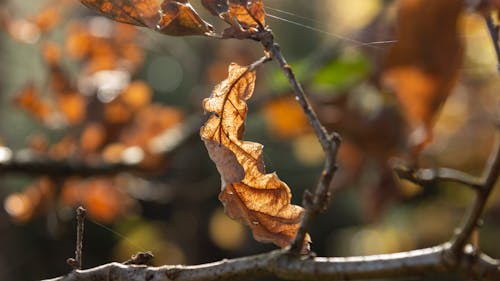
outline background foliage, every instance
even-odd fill
[[[155,264],[200,263],[261,252],[274,246],[255,242],[247,229],[227,218],[217,197],[220,189],[220,179],[197,134],[204,119],[200,101],[209,95],[213,87],[226,77],[228,63],[249,64],[261,55],[260,45],[236,40],[209,40],[193,37],[170,37],[112,22],[93,13],[75,1],[53,0],[32,2],[0,1],[0,78],[0,115],[0,161],[12,155],[21,159],[59,160],[96,165],[124,163],[133,171],[101,176],[66,177],[63,171],[46,176],[0,171],[0,197],[4,207],[0,209],[0,280],[30,280],[63,274],[69,270],[64,261],[73,254],[75,233],[74,207],[83,203],[89,211],[84,244],[84,268],[116,260],[126,260],[137,251],[153,250]],[[395,11],[399,1],[363,0],[338,1],[266,0],[267,18],[292,65],[312,97],[321,119],[328,127],[338,129],[344,139],[340,154],[340,170],[333,183],[340,189],[329,210],[317,219],[311,231],[314,252],[326,256],[360,255],[402,251],[438,244],[449,237],[470,200],[472,192],[449,183],[422,188],[394,178],[388,161],[407,152],[406,139],[412,129],[405,121],[405,110],[383,82],[383,68],[392,63],[390,53],[402,22],[397,21]],[[498,109],[498,91],[500,87],[493,49],[480,14],[468,13],[459,17],[459,37],[464,47],[463,62],[444,61],[458,77],[449,98],[435,120],[433,141],[421,152],[420,166],[445,166],[479,174],[493,143],[493,120]],[[268,171],[276,171],[292,190],[294,203],[299,205],[302,191],[314,185],[321,168],[323,154],[300,109],[291,97],[285,80],[273,65],[258,70],[255,98],[250,104],[246,133],[247,139],[257,140],[266,147],[264,156]],[[489,203],[481,236],[482,247],[492,256],[500,256],[499,235],[500,198],[497,188]],[[417,13],[407,21],[416,26],[425,25],[426,18]],[[439,39],[437,34],[422,44],[432,46]],[[420,59],[423,67],[433,67],[433,60]]]

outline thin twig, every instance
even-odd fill
[[[486,205],[488,199],[497,181],[500,174],[500,136],[497,140],[494,148],[487,163],[486,167],[483,173],[482,188],[476,190],[476,195],[473,203],[467,213],[460,227],[459,227],[451,241],[451,253],[454,254],[460,253],[462,249],[470,238],[474,230],[478,226],[480,218]]]
[[[81,206],[79,206],[76,211],[77,225],[77,235],[75,253],[75,258],[68,258],[67,263],[71,265],[74,269],[81,269],[82,267],[82,255],[83,243],[84,229],[84,225],[86,213],[86,209]]]
[[[254,62],[248,66],[248,70],[251,71],[252,71],[261,65],[270,61],[272,58],[268,56],[264,56]]]
[[[38,176],[42,175],[47,176],[82,176],[111,175],[123,172],[133,171],[137,171],[138,169],[137,165],[131,165],[123,163],[87,163],[68,160],[57,160],[46,157],[32,156],[0,162],[0,175],[4,174],[8,175],[13,173],[20,174],[25,174],[33,176]]]
[[[0,175],[20,174],[24,174],[32,176],[47,176],[60,177],[79,176],[83,177],[105,175],[113,175],[126,172],[143,173],[147,174],[149,172],[136,163],[127,163],[123,162],[113,163],[102,162],[96,163],[80,161],[76,161],[72,159],[53,159],[44,155],[38,155],[26,150],[15,152],[9,159],[4,159],[0,161]],[[148,149],[153,153],[157,155],[168,155],[174,153],[189,139],[197,135],[201,123],[198,115],[188,116],[182,123],[167,130],[151,139],[148,144]]]
[[[313,127],[323,149],[326,151],[331,147],[332,138],[321,123],[302,87],[300,83],[296,78],[291,66],[287,62],[282,53],[279,45],[274,42],[274,37],[271,30],[268,28],[261,32],[258,39],[260,40],[265,49],[270,55],[279,64],[280,68],[287,78],[292,89],[296,95],[297,100],[301,106],[309,121]]]
[[[262,254],[233,259],[227,259],[220,261],[206,264],[186,266],[180,265],[167,265],[159,267],[151,267],[128,265],[124,265],[120,263],[112,263],[86,270],[76,270],[67,275],[45,281],[90,281],[121,280],[134,281],[138,280],[159,281],[192,281],[231,280],[248,277],[255,278],[267,276],[274,276],[283,280],[359,280],[395,278],[402,277],[406,278],[437,274],[450,273],[455,274],[459,273],[485,281],[500,280],[500,260],[495,260],[484,254],[475,251],[470,247],[466,247],[462,253],[464,257],[459,264],[451,267],[446,264],[444,253],[448,250],[449,244],[429,248],[391,254],[338,258],[325,257],[307,258],[290,254],[285,250],[278,250]]]
[[[399,178],[404,179],[423,186],[426,185],[444,181],[449,182],[453,182],[461,184],[469,187],[474,190],[478,190],[482,188],[482,181],[478,178],[470,175],[461,171],[456,170],[448,168],[437,168],[431,169],[427,168],[423,169],[418,169],[416,170],[401,163],[397,162],[392,165],[394,171],[398,176]]]
[[[301,224],[298,230],[294,241],[291,246],[291,252],[296,254],[309,252],[308,245],[306,245],[308,238],[307,232],[314,217],[319,213],[325,210],[331,198],[330,189],[330,185],[337,167],[336,163],[336,159],[341,140],[340,135],[334,132],[330,135],[320,121],[300,83],[297,79],[292,69],[284,57],[279,46],[274,40],[273,32],[268,28],[266,28],[259,34],[258,39],[262,44],[267,53],[276,61],[287,78],[292,89],[296,95],[297,99],[313,128],[326,156],[324,168],[314,193],[313,195],[308,191],[305,192],[303,201],[305,209]]]
[[[326,209],[331,198],[329,187],[336,170],[336,159],[340,142],[340,138],[335,138],[335,140],[331,147],[327,152],[323,170],[315,191],[313,196],[308,190],[304,195],[304,205],[305,209],[303,217],[295,238],[290,249],[292,253],[300,253],[304,254],[309,252],[309,245],[306,245],[309,241],[307,233],[312,222],[315,217]]]

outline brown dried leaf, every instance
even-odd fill
[[[437,113],[454,86],[462,60],[462,43],[457,33],[457,22],[463,7],[463,0],[445,0],[441,1],[423,0],[404,0],[399,2],[399,11],[397,23],[398,29],[398,41],[391,50],[387,59],[385,70],[383,74],[383,79],[395,92],[405,116],[413,131],[410,142],[414,149],[413,153],[417,155],[432,138],[432,127]]]
[[[158,22],[159,12],[158,14],[159,4],[157,0],[80,0],[85,6],[102,14],[114,20],[121,22],[145,27],[154,28]]]
[[[228,215],[245,223],[251,228],[255,239],[264,242],[272,242],[281,247],[289,245],[294,238],[300,223],[303,211],[301,207],[291,204],[291,193],[289,187],[279,179],[275,173],[266,174],[262,155],[263,151],[261,144],[242,140],[247,108],[245,100],[249,99],[253,93],[255,80],[255,72],[233,63],[229,68],[229,77],[216,86],[210,98],[205,99],[203,103],[204,109],[213,114],[201,129],[200,134],[207,148],[210,157],[214,161],[221,176],[222,188],[219,198],[223,203]]]
[[[246,29],[255,28],[259,29],[262,26],[266,26],[265,18],[265,14],[264,5],[262,0],[254,0],[250,1],[246,0],[229,0],[229,12],[230,16],[235,17],[242,27]]]
[[[159,32],[170,35],[178,36],[191,35],[212,35],[213,27],[208,23],[203,20],[193,8],[187,0],[165,0],[162,4],[160,13],[161,17],[157,27]]]

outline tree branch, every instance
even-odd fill
[[[77,234],[75,252],[75,257],[73,258],[69,258],[66,262],[70,265],[75,269],[82,269],[82,255],[83,243],[84,229],[84,225],[86,213],[86,209],[81,206],[79,206],[76,211],[77,217],[76,215],[77,221]]]
[[[392,164],[394,172],[398,175],[399,178],[407,180],[420,185],[432,184],[443,181],[459,183],[469,187],[475,190],[479,190],[482,188],[483,184],[481,180],[464,172],[448,168],[438,168],[430,169],[428,168],[415,170],[408,166],[403,164],[396,161],[397,162]]]
[[[463,258],[460,263],[455,266],[448,266],[443,254],[449,249],[449,244],[406,252],[390,254],[341,258],[332,258],[320,257],[312,258],[290,254],[285,250],[278,250],[263,254],[193,266],[179,266],[181,265],[154,267],[127,265],[112,263],[86,270],[76,270],[67,275],[45,281],[98,281],[102,280],[151,281],[165,281],[169,280],[186,281],[232,280],[236,278],[251,277],[274,276],[284,280],[338,280],[371,279],[406,277],[458,272],[471,275],[482,280],[500,280],[500,260],[495,260],[484,254],[475,252],[469,246],[463,253]]]
[[[461,259],[462,250],[471,236],[473,232],[480,224],[480,219],[492,190],[493,190],[500,174],[500,136],[498,136],[495,146],[492,151],[486,165],[481,178],[479,179],[457,170],[445,168],[431,169],[421,169],[415,170],[397,162],[393,165],[395,171],[400,178],[408,180],[421,185],[438,181],[448,181],[460,183],[470,187],[476,192],[474,201],[468,210],[461,225],[456,231],[450,242],[450,249],[445,253],[450,263],[455,263]]]
[[[330,189],[330,185],[337,167],[336,162],[337,153],[341,142],[341,138],[339,134],[334,132],[330,135],[320,121],[300,83],[296,78],[292,69],[284,57],[278,44],[275,43],[273,33],[267,26],[259,35],[258,39],[262,44],[267,53],[275,60],[276,60],[282,71],[287,78],[291,87],[295,94],[297,99],[313,128],[326,156],[324,167],[320,178],[313,195],[308,190],[304,194],[303,202],[305,210],[301,223],[291,247],[291,252],[296,254],[309,252],[309,245],[306,245],[309,241],[307,232],[313,219],[319,213],[325,210],[331,198]]]
[[[481,188],[476,190],[476,195],[473,203],[467,213],[460,227],[456,232],[451,241],[452,244],[451,249],[451,253],[460,253],[462,249],[469,239],[472,233],[479,223],[480,218],[485,207],[488,199],[497,181],[500,174],[500,140],[498,137],[494,149],[491,154],[483,173],[483,177]]]
[[[103,162],[93,163],[76,160],[67,160],[69,159],[58,160],[45,156],[40,156],[30,152],[20,151],[15,153],[12,157],[0,160],[0,175],[7,174],[26,174],[32,176],[54,176],[59,177],[80,176],[84,177],[104,175],[112,175],[124,172],[131,172],[146,173],[148,172],[135,163],[128,164],[124,162],[112,163]],[[187,139],[197,135],[201,123],[198,115],[189,117],[183,122],[176,126],[168,129],[150,140],[148,148],[155,154],[164,155],[172,153],[184,144]]]
[[[46,157],[40,157],[33,155],[26,157],[15,157],[10,160],[0,162],[0,174],[26,174],[32,176],[55,176],[59,177],[64,176],[80,176],[84,177],[102,175],[111,175],[123,172],[137,170],[137,165],[131,165],[123,163],[91,163],[79,162],[68,160],[56,160]]]

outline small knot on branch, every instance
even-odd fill
[[[265,48],[266,50],[270,50],[273,45],[275,44],[274,41],[274,35],[272,31],[269,27],[265,27],[263,30],[254,34],[253,35],[253,39],[257,41],[260,41]]]
[[[137,265],[150,265],[153,259],[154,259],[154,254],[153,256],[152,252],[148,251],[149,252],[139,252],[132,256],[131,259],[130,259],[122,263],[126,265],[132,265],[130,264]]]

